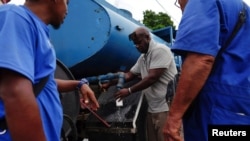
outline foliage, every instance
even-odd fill
[[[153,30],[154,30],[162,28],[169,26],[172,26],[174,30],[175,28],[175,27],[172,20],[171,21],[171,17],[167,14],[162,12],[156,13],[154,11],[150,10],[145,10],[147,11],[143,11],[143,21],[142,21],[144,25]]]

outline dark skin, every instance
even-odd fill
[[[197,96],[204,85],[211,71],[215,59],[213,56],[202,54],[190,52],[186,55],[185,61],[183,62],[181,74],[178,85],[177,86],[176,94],[172,102],[170,109],[169,114],[167,118],[163,132],[165,136],[165,141],[183,141],[183,137],[181,137],[180,132],[180,131],[182,124],[182,119],[185,113],[193,101]],[[182,11],[183,11],[188,1],[189,0],[179,0],[179,3],[181,7]]]
[[[6,118],[7,122],[13,141],[17,140],[19,141],[36,140],[41,141],[45,140],[45,136],[44,136],[42,124],[38,106],[36,102],[36,98],[33,92],[33,86],[30,80],[18,73],[7,69],[0,69],[0,74],[1,78],[0,85],[0,98],[3,100],[6,114]],[[81,88],[80,92],[81,92],[83,99],[90,105],[92,109],[97,110],[99,107],[98,101],[97,101],[93,91],[92,91],[88,85],[84,84]],[[65,92],[75,90],[76,86],[78,85],[79,81],[75,80],[64,80],[56,79],[58,86],[58,90],[61,92]]]
[[[92,89],[88,86],[90,85],[84,84],[79,91],[81,95],[81,98],[80,102],[83,102],[89,106],[89,108],[90,108],[96,111],[99,107],[99,104]],[[56,79],[56,80],[58,87],[58,91],[61,92],[66,92],[75,90],[77,86],[79,83],[79,81],[77,80],[68,80]]]
[[[46,141],[45,136],[44,134],[42,125],[39,111],[33,91],[32,84],[30,80],[23,76],[13,71],[8,70],[4,69],[1,69],[0,74],[1,78],[0,85],[0,96],[3,101],[6,114],[6,118],[9,130],[13,141],[24,141],[31,140]]]
[[[160,76],[164,73],[165,69],[161,68],[159,69],[150,69],[149,71],[149,75],[145,77],[140,81],[131,87],[130,87],[132,92],[135,92],[140,91],[149,87],[158,80]],[[120,90],[115,94],[115,99],[119,99],[121,100],[130,94],[128,90],[128,88],[124,88]],[[134,78],[138,76],[133,74],[134,73],[128,72],[126,74],[125,72],[125,77],[126,83],[129,79],[130,80]]]
[[[165,68],[158,68],[156,69],[149,69],[149,74],[140,81],[134,85],[130,87],[131,91],[134,92],[140,91],[149,87],[157,81],[165,71]],[[137,38],[132,39],[138,51],[142,53],[147,53],[149,47],[149,43],[151,39],[149,33],[149,31],[142,27],[138,27],[134,32],[137,36]],[[130,94],[128,88],[124,88],[115,93],[115,99],[117,99],[121,100]],[[133,80],[133,79],[139,77],[131,72],[127,72],[126,74],[125,72],[125,81],[127,82]],[[108,88],[106,87],[110,84],[103,84],[102,88]]]
[[[11,1],[9,0],[0,0],[0,5],[2,4],[6,4]]]
[[[31,81],[26,77],[19,73],[15,71],[3,68],[0,68],[0,97],[3,102],[6,114],[5,118],[7,122],[11,137],[13,141],[46,141],[43,127],[38,105],[35,98],[33,91],[33,85]],[[27,0],[24,5],[28,8],[43,21],[47,25],[51,24],[53,27],[58,28],[63,21],[67,13],[67,8],[68,0]],[[94,93],[87,84],[83,84],[80,90],[82,97],[92,105],[92,108],[96,110],[99,106],[98,102],[95,97]],[[75,90],[77,85],[78,85],[79,81],[75,80],[64,80],[56,79],[58,87],[58,91],[62,92],[71,91]]]

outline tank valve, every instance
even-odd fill
[[[125,76],[124,72],[119,72],[118,77],[118,81],[117,86],[116,86],[118,90],[122,89],[124,85],[125,80]],[[123,100],[117,99],[116,102],[116,106],[118,107],[122,107],[123,105]]]

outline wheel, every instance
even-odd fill
[[[61,141],[77,141],[78,137],[77,133],[77,129],[75,124],[74,122],[68,115],[64,114],[63,117],[63,126],[61,132]]]

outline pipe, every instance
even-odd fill
[[[111,125],[109,124],[95,112],[92,110],[90,109],[92,108],[88,108],[90,107],[83,102],[80,103],[86,108],[98,119],[107,127],[111,127]]]
[[[107,82],[113,79],[118,79],[117,86],[116,84],[117,90],[118,90],[122,89],[124,85],[125,81],[125,76],[124,72],[119,72],[115,73],[109,73],[105,75],[102,75],[89,77],[85,78],[91,83],[95,83],[93,82],[97,83],[98,82],[100,86],[102,82]],[[116,106],[119,107],[123,106],[123,100],[117,99],[116,102]]]

